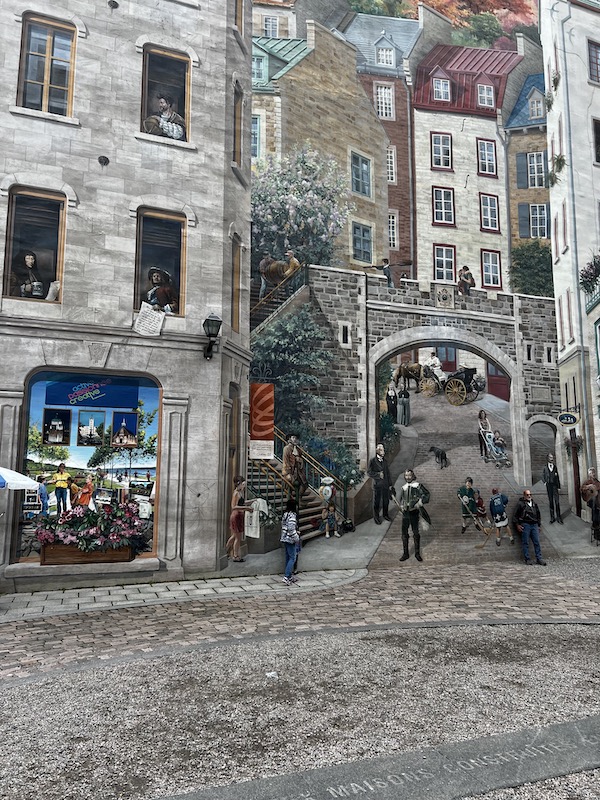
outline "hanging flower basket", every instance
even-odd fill
[[[600,278],[600,255],[596,255],[581,269],[579,277],[580,279],[579,283],[580,288],[588,294],[594,294]]]
[[[100,563],[123,561],[129,561],[139,553],[149,549],[149,539],[151,535],[145,520],[140,519],[138,504],[133,502],[100,504],[94,511],[85,506],[76,506],[57,517],[47,517],[42,519],[35,532],[35,536],[42,545],[41,558],[41,565],[53,564]]]

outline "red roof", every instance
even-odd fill
[[[417,108],[458,113],[468,113],[495,117],[497,108],[502,106],[507,77],[523,57],[512,51],[508,51],[445,45],[438,45],[418,64],[413,105]],[[433,96],[433,78],[442,78],[450,81],[450,101],[435,100]],[[491,84],[494,88],[494,107],[483,107],[478,104],[478,97],[477,84]]]

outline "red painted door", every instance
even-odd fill
[[[506,374],[493,364],[487,362],[487,391],[491,394],[501,399],[508,401],[510,398],[510,380]]]
[[[455,372],[457,368],[456,361],[456,349],[453,347],[437,346],[436,351],[437,355],[440,360],[444,372],[449,373]]]

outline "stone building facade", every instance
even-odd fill
[[[261,154],[280,157],[307,141],[322,155],[332,159],[347,172],[354,210],[342,233],[336,239],[335,257],[340,262],[361,269],[380,261],[387,251],[388,200],[387,195],[387,136],[356,74],[356,53],[354,47],[341,40],[317,23],[309,21],[307,25],[307,41],[293,40],[289,42],[259,38],[254,40],[255,59],[262,52],[266,60],[264,81],[253,80],[252,114],[264,128],[264,150]]]
[[[535,238],[548,247],[550,243],[550,212],[548,186],[548,159],[546,139],[546,109],[543,72],[526,78],[516,103],[505,126],[507,135],[506,144],[510,238],[510,248]]]
[[[598,286],[585,294],[579,287],[579,274],[599,251],[600,241],[600,18],[598,4],[589,0],[577,2],[543,0],[540,5],[540,32],[544,53],[544,72],[546,92],[551,105],[547,113],[547,145],[550,167],[558,178],[550,189],[553,271],[558,331],[559,362],[562,408],[575,410],[579,421],[573,428],[564,430],[565,437],[580,440],[580,475],[582,480],[588,467],[597,465],[600,452],[600,394],[598,378],[600,371],[600,293]],[[577,481],[570,480],[569,490],[572,501],[580,505]]]
[[[453,347],[496,365],[511,380],[510,407],[512,441],[523,445],[514,448],[514,469],[517,480],[525,484],[531,481],[531,459],[528,441],[528,430],[535,422],[546,422],[557,434],[559,426],[556,419],[560,403],[553,299],[474,290],[468,301],[453,292],[448,293],[443,283],[430,283],[427,288],[412,280],[403,281],[400,288],[389,290],[382,279],[342,269],[311,267],[309,277],[311,296],[319,322],[328,328],[330,344],[336,350],[326,385],[319,393],[329,401],[329,409],[320,414],[318,424],[323,435],[338,438],[354,448],[363,469],[372,451],[378,430],[377,371],[382,363],[404,352],[439,346]]]
[[[316,21],[329,28],[337,27],[347,15],[351,15],[348,0],[285,0],[255,0],[252,4],[252,32],[254,36],[262,36],[280,38],[305,38],[307,34],[306,24],[308,20]]]
[[[5,0],[0,11],[3,99],[0,105],[0,240],[3,288],[0,310],[0,338],[5,352],[0,403],[0,463],[22,471],[33,448],[32,430],[37,430],[47,448],[41,459],[52,474],[59,459],[84,474],[93,449],[80,446],[78,413],[115,430],[125,416],[130,430],[140,410],[156,413],[146,434],[156,436],[156,458],[152,465],[154,529],[151,551],[124,565],[45,567],[23,546],[23,509],[21,493],[0,496],[0,586],[21,589],[162,579],[209,572],[224,563],[232,475],[244,471],[246,448],[249,260],[249,141],[251,25],[250,3],[243,0],[205,5],[193,0],[163,0],[100,5],[92,0],[33,1]],[[212,314],[223,321],[212,359],[204,358],[208,340],[202,324]],[[63,447],[55,459],[45,428],[51,417],[61,421]],[[159,336],[139,333],[141,302],[149,303],[150,322],[163,321]],[[109,458],[103,466],[111,483],[115,474]]]
[[[468,264],[478,286],[491,291],[509,291],[508,273],[510,230],[507,197],[506,157],[501,125],[514,106],[525,77],[541,59],[541,49],[525,37],[517,36],[518,52],[508,52],[440,45],[434,47],[418,65],[414,96],[415,161],[417,174],[422,178],[416,198],[416,215],[418,260],[417,277],[427,283],[431,279],[455,284],[459,268]]]

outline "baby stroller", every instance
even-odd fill
[[[481,431],[486,447],[486,454],[483,460],[487,463],[491,461],[495,462],[496,468],[511,467],[512,463],[509,459],[504,449],[494,443],[494,434],[490,431],[485,431]]]

